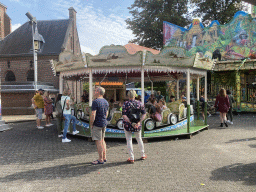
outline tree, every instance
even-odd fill
[[[206,25],[210,22],[214,20],[218,20],[220,24],[225,24],[231,20],[236,12],[240,10],[241,10],[242,7],[241,0],[191,0],[191,4],[192,2],[196,8],[193,12],[195,15],[202,18],[202,23]]]
[[[142,46],[153,48],[163,48],[163,21],[165,21],[184,27],[190,22],[186,15],[188,8],[187,9],[188,4],[188,0],[136,0],[129,8],[131,15],[132,13],[132,18],[127,18],[126,22],[128,26],[127,28],[132,30],[136,38],[129,42],[136,43]]]

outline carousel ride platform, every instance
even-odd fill
[[[187,119],[181,121],[174,125],[169,125],[161,127],[159,127],[153,130],[149,131],[143,131],[142,129],[142,137],[144,141],[145,142],[146,142],[151,139],[158,138],[177,137],[181,136],[184,137],[191,138],[193,134],[194,134],[201,131],[201,130],[208,129],[209,125],[205,125],[203,121],[199,120],[194,120],[194,116],[190,116],[190,125],[189,130],[188,132],[187,125]],[[76,128],[79,132],[78,136],[86,138],[90,141],[92,140],[91,137],[91,133],[89,127],[89,123],[87,122],[81,121],[77,121],[76,126]],[[122,130],[115,128],[111,127],[107,127],[106,130],[105,134],[105,138],[110,139],[125,139],[125,134],[124,130]],[[72,133],[72,125],[70,125],[70,133]],[[134,134],[132,138],[135,138]]]

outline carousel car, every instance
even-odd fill
[[[76,104],[76,108],[75,106],[76,110],[75,109],[76,113],[74,114],[78,120],[88,120],[89,122],[89,114],[90,110],[89,103],[79,102],[81,103]]]
[[[166,109],[165,109],[161,112],[162,120],[160,121],[156,121],[151,118],[149,113],[147,111],[146,117],[144,121],[144,128],[147,130],[152,130],[156,128],[157,127],[163,126],[166,125],[171,125],[169,124],[173,125],[177,123],[178,119],[176,114],[172,113],[170,109],[168,108]]]
[[[187,118],[187,109],[180,99],[178,101],[167,103],[167,109],[165,109],[161,112],[162,120],[163,121],[156,121],[152,119],[148,113],[144,121],[144,126],[146,130],[152,130],[156,128],[156,127],[160,127],[166,125],[174,125],[178,122]],[[190,107],[191,116],[194,113],[192,104]]]
[[[123,123],[122,112],[121,110],[117,108],[112,108],[114,109],[110,110],[108,118],[107,117],[108,122],[108,126],[113,126],[118,128],[119,129],[123,129]]]
[[[167,107],[175,114],[177,115],[178,121],[180,121],[187,118],[187,107],[185,107],[184,102],[183,104],[181,100],[178,100],[173,102],[167,103]],[[194,110],[193,105],[190,105],[190,114],[192,115],[194,114]]]

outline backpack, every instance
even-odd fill
[[[131,102],[131,108],[129,110],[129,115],[127,116],[131,122],[132,123],[138,123],[140,120],[140,115],[141,111],[140,107],[138,110],[137,106],[137,102],[136,104],[136,108],[134,105],[135,104]]]

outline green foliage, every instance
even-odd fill
[[[89,94],[89,82],[84,82],[83,86],[83,90],[86,90]]]
[[[241,0],[191,0],[191,4],[196,5],[196,7],[193,13],[198,17],[202,17],[202,23],[206,24],[206,26],[210,22],[214,20],[218,20],[220,24],[225,24],[231,20],[234,15],[237,11],[241,10]]]
[[[128,7],[133,18],[128,18],[126,21],[128,28],[132,30],[136,38],[130,41],[133,43],[136,43],[143,46],[154,48],[163,48],[163,20],[183,27],[187,25],[189,21],[186,15],[188,8],[188,0],[135,0],[131,7]]]
[[[231,71],[228,71],[224,72],[215,72],[212,74],[214,78],[214,83],[215,85],[219,84],[217,85],[222,85],[235,86],[236,73]]]
[[[161,91],[161,93],[162,95],[166,95],[166,82],[164,81],[162,82],[154,82],[153,85],[153,90],[156,91]],[[145,82],[144,84],[144,88],[145,90],[149,90],[150,92],[151,88],[151,82]],[[141,88],[141,84],[140,82],[136,82],[135,85],[136,88]]]
[[[83,86],[83,90],[86,90],[89,94],[89,82],[84,82]],[[95,85],[95,83],[93,83],[92,87],[96,86]]]

